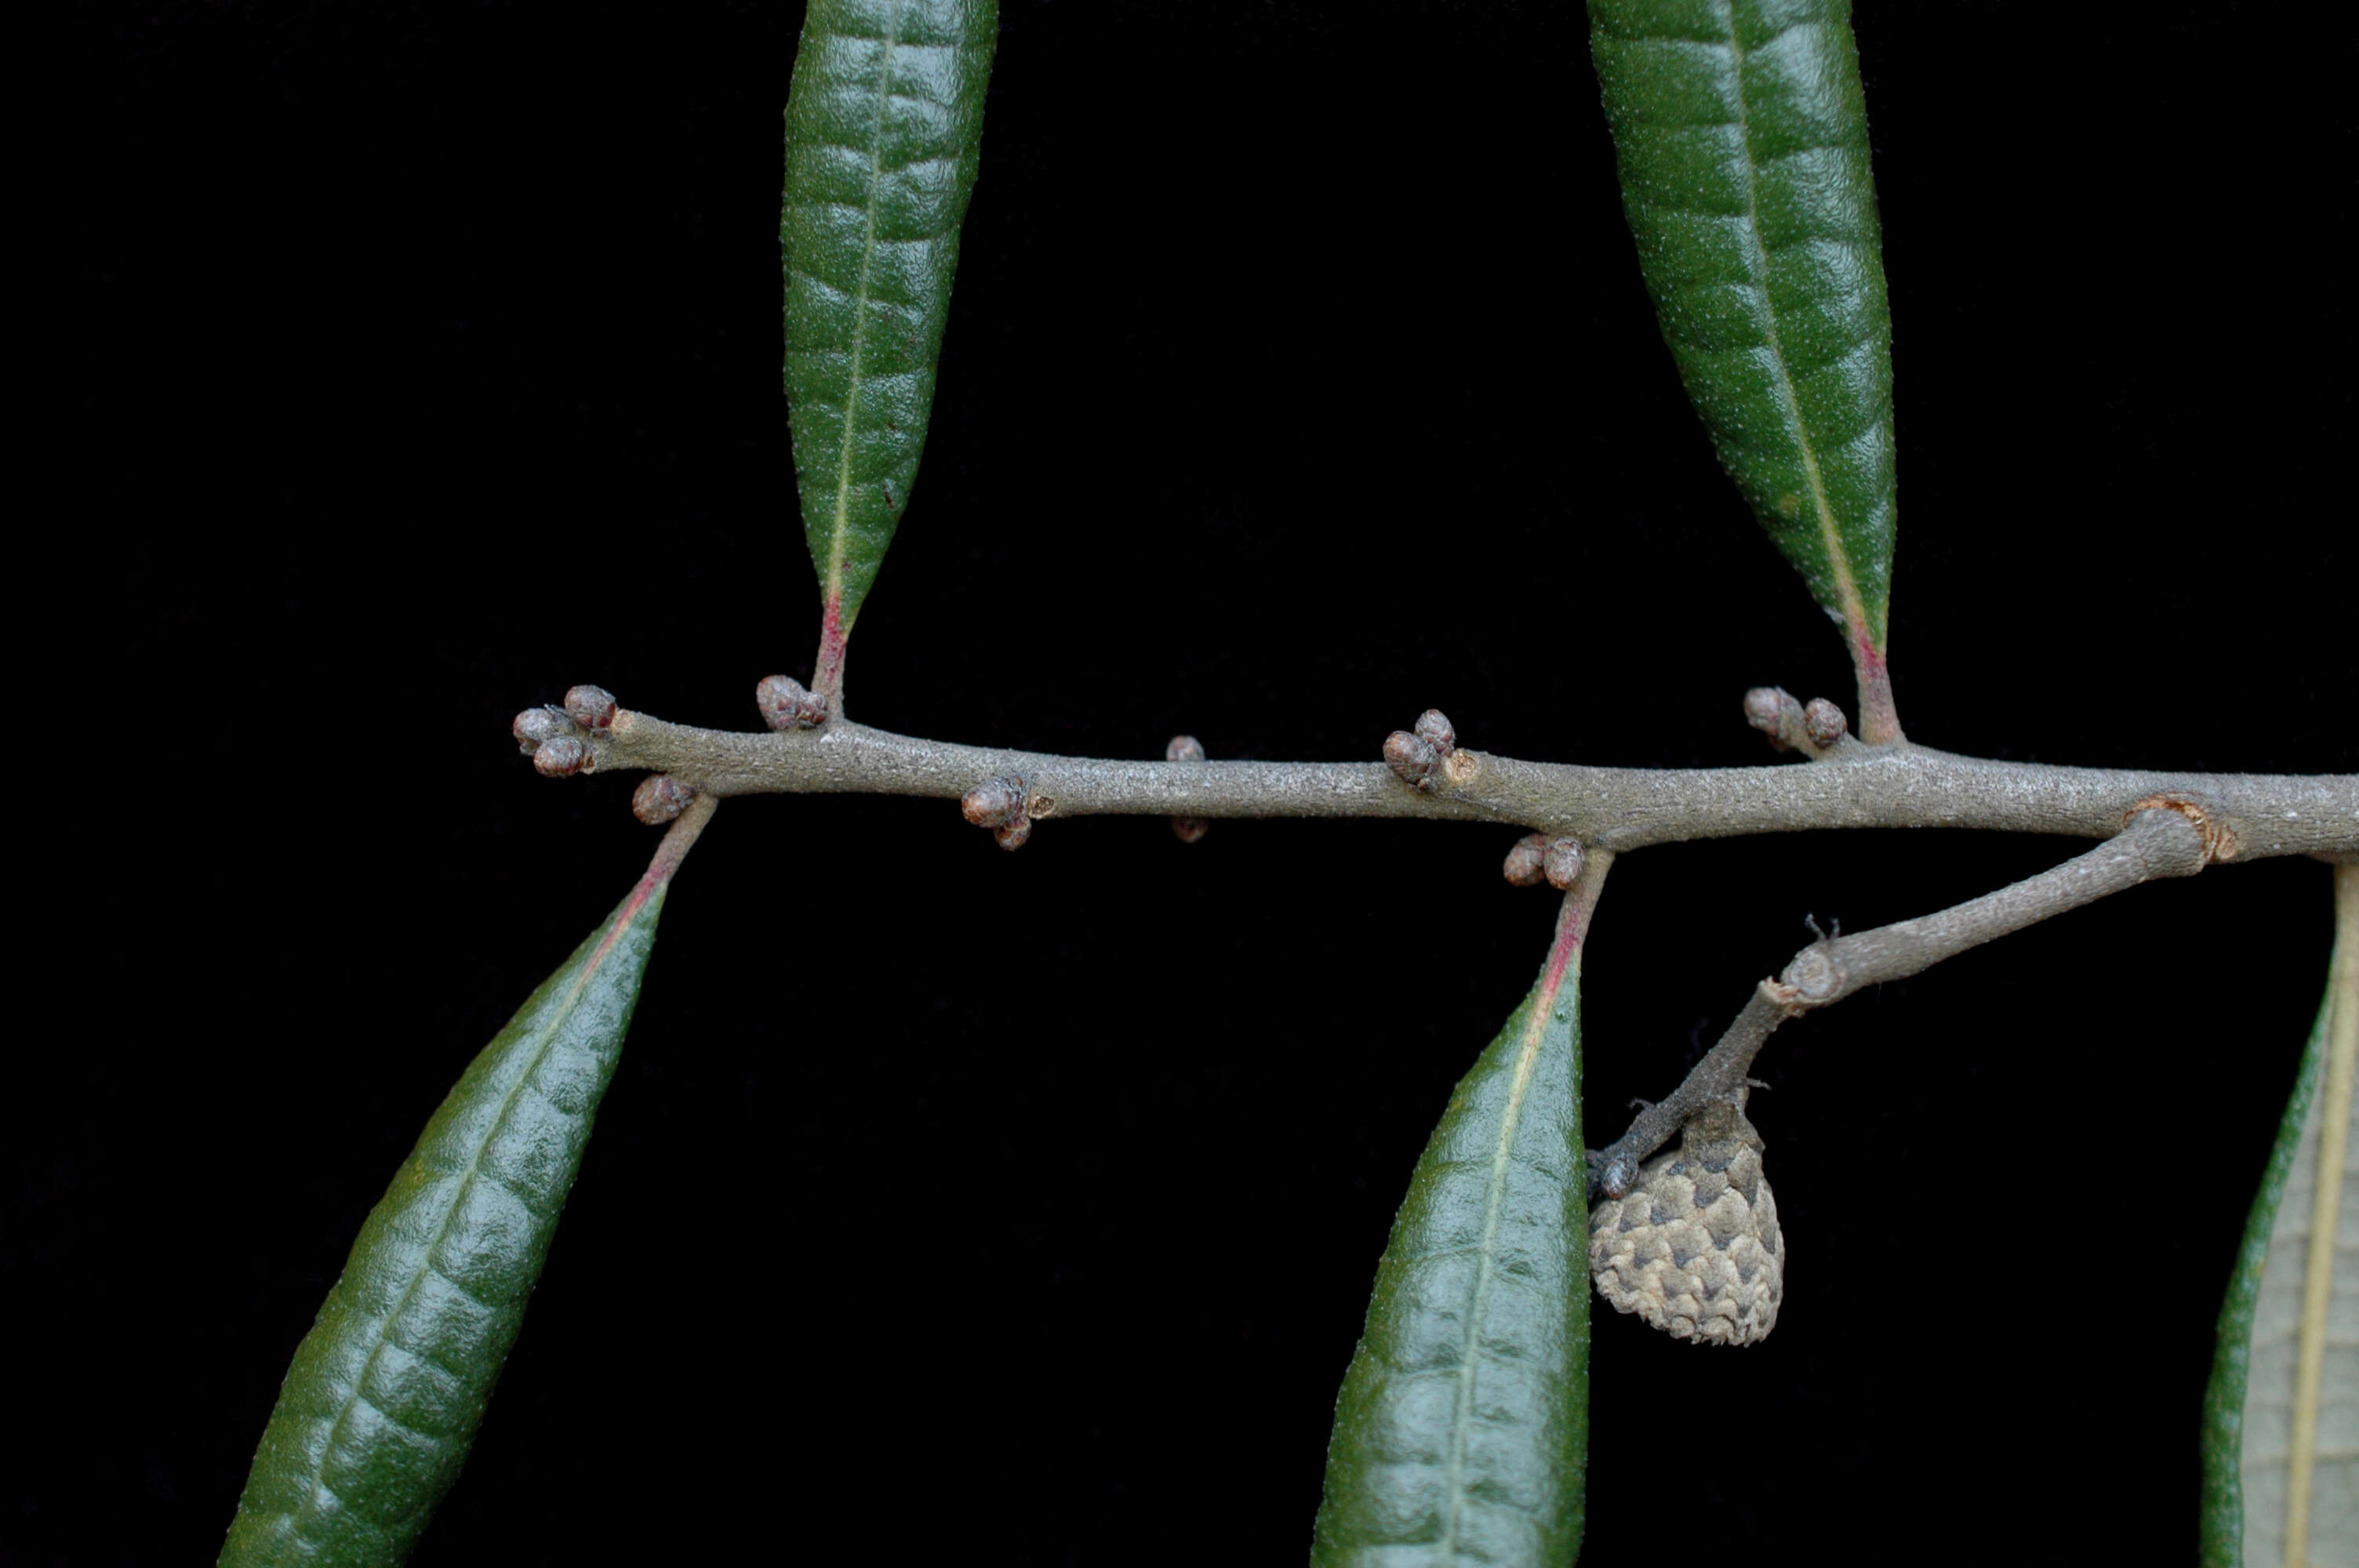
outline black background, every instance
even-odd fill
[[[631,779],[542,780],[506,740],[509,715],[589,679],[665,718],[748,729],[757,676],[808,672],[818,621],[777,385],[779,132],[797,7],[386,4],[76,5],[33,161],[58,205],[34,243],[65,272],[34,308],[65,350],[45,378],[37,531],[17,746],[40,931],[17,978],[4,1285],[22,1372],[63,1383],[13,1408],[1,1556],[26,1564],[210,1562],[286,1365],[371,1203],[469,1055],[630,885],[654,839],[625,809]],[[1191,849],[1151,819],[1049,823],[1011,858],[940,802],[778,797],[728,805],[679,881],[625,1060],[494,1413],[417,1562],[1299,1562],[1317,1503],[1330,1411],[1403,1183],[1450,1091],[1538,967],[1555,900],[1498,881],[1510,830],[1399,823],[1223,823]],[[1851,700],[1842,644],[1713,466],[1641,294],[1575,6],[1011,3],[922,482],[852,647],[853,711],[903,732],[1119,757],[1191,730],[1218,757],[1362,758],[1430,703],[1484,750],[1622,765],[1767,762],[1737,701],[1756,682]],[[1908,4],[1860,17],[1895,311],[1904,507],[1891,633],[1900,712],[1919,741],[2012,759],[2183,768],[2353,769],[2345,51],[2246,8]],[[1755,1109],[1796,1258],[1777,1336],[1742,1354],[1685,1346],[1600,1308],[1588,1549],[1860,1562],[2180,1561],[2192,1543],[2198,1403],[2221,1283],[2326,968],[2327,871],[2278,860],[2140,890],[1810,1020],[1765,1053]],[[1583,988],[1593,1141],[1671,1084],[1819,915],[1856,928],[1932,910],[2075,853],[2067,841],[1924,832],[1666,846],[1624,860],[1602,906]]]

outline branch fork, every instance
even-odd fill
[[[2147,881],[2195,874],[2213,858],[2204,828],[2177,803],[2158,803],[2135,810],[2119,836],[2047,871],[1939,913],[1852,935],[1823,935],[1796,954],[1777,978],[1763,979],[1728,1030],[1672,1095],[1641,1110],[1620,1140],[1589,1154],[1593,1189],[1611,1198],[1626,1195],[1645,1161],[1699,1113],[1720,1101],[1745,1108],[1754,1058],[1779,1025],[1876,984],[1909,977],[1974,946]]]

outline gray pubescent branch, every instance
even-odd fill
[[[1588,1154],[1593,1184],[1617,1197],[1627,1191],[1643,1162],[1714,1100],[1744,1104],[1752,1060],[1779,1024],[1869,986],[1915,974],[1955,954],[2152,878],[2191,874],[2210,862],[2302,853],[2346,863],[2359,859],[2359,775],[2210,774],[2076,768],[1973,759],[1903,742],[1864,746],[1830,722],[1811,735],[1809,713],[1785,693],[1764,688],[1748,698],[1748,714],[1813,759],[1809,764],[1724,769],[1621,769],[1529,762],[1456,747],[1439,714],[1423,763],[1102,760],[919,740],[813,713],[765,734],[703,730],[620,709],[598,688],[575,688],[565,709],[520,715],[516,731],[527,751],[571,748],[543,772],[649,770],[706,798],[761,793],[876,793],[965,799],[972,821],[1030,823],[1077,816],[1403,817],[1500,823],[1593,846],[1600,872],[1614,853],[1646,845],[1745,834],[1843,827],[1951,827],[2088,836],[2110,841],[2046,872],[1933,915],[1812,943],[1776,979],[1763,980],[1724,1035],[1670,1097],[1644,1109],[1620,1141]],[[582,692],[598,698],[567,719]]]
[[[2213,838],[2195,816],[2169,806],[2138,810],[2125,829],[2107,842],[2038,875],[1936,914],[1852,935],[1824,937],[1799,952],[1777,979],[1763,979],[1730,1027],[1671,1096],[1644,1108],[1619,1141],[1589,1155],[1593,1184],[1611,1196],[1627,1192],[1646,1159],[1675,1136],[1687,1119],[1716,1099],[1744,1107],[1751,1064],[1772,1033],[1786,1021],[1832,1004],[1867,987],[1911,976],[1961,952],[2149,880],[2191,875],[2209,862]]]
[[[1980,760],[1912,745],[1846,746],[1816,763],[1718,769],[1626,769],[1534,762],[1460,749],[1469,762],[1431,793],[1408,785],[1382,762],[1101,760],[918,740],[836,719],[816,729],[757,734],[707,730],[621,711],[606,729],[581,732],[588,771],[651,770],[715,796],[766,793],[880,793],[954,799],[995,776],[1020,776],[1030,792],[1032,821],[1083,816],[1397,817],[1498,822],[1613,849],[1734,835],[1844,827],[1951,827],[2111,838],[2137,801],[2166,795],[2198,807],[2218,836],[2212,858],[2223,860],[2300,853],[2344,860],[2359,854],[2359,775],[2210,774],[2077,768]]]

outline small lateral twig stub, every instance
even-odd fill
[[[1717,1099],[1745,1106],[1751,1063],[1771,1034],[1786,1021],[1832,1004],[1867,987],[1908,977],[1975,946],[2147,881],[2190,875],[2208,864],[2207,837],[2199,824],[2177,809],[2158,807],[2138,811],[2119,836],[2049,871],[1936,914],[1850,935],[1823,937],[1796,954],[1779,977],[1762,980],[1721,1039],[1670,1096],[1643,1109],[1619,1141],[1589,1155],[1593,1184],[1609,1195],[1621,1196],[1645,1160],[1669,1141],[1690,1117]]]

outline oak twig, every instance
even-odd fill
[[[914,739],[835,719],[816,729],[756,734],[707,730],[622,710],[608,729],[580,733],[587,771],[647,770],[664,773],[712,797],[761,793],[883,793],[955,799],[991,777],[1021,776],[1030,787],[1032,820],[1112,813],[1208,818],[1247,816],[1403,817],[1503,823],[1612,849],[1734,835],[1832,827],[1952,827],[2110,838],[2139,800],[2167,795],[2200,810],[2218,838],[2217,860],[2302,853],[2346,859],[2359,854],[2359,775],[2214,774],[2077,768],[1982,760],[1903,743],[1839,746],[1815,764],[1712,769],[1629,769],[1532,762],[1468,750],[1430,792],[1404,784],[1384,762],[1177,762],[1088,759]]]
[[[1611,1196],[1626,1193],[1643,1162],[1677,1134],[1686,1120],[1712,1100],[1728,1099],[1743,1108],[1751,1063],[1775,1029],[1788,1020],[1836,1002],[1866,987],[1914,975],[1968,949],[2147,881],[2193,874],[2209,862],[2211,838],[2196,816],[2170,803],[2138,809],[2119,836],[2044,872],[1939,913],[1854,934],[1821,938],[1797,954],[1777,979],[1763,979],[1724,1034],[1670,1096],[1643,1109],[1620,1140],[1589,1155],[1593,1185]]]

